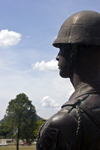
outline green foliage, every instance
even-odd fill
[[[0,139],[5,138],[6,138],[6,137],[8,133],[5,129],[4,125],[2,124],[4,123],[0,124]]]
[[[22,140],[26,139],[27,142],[31,143],[33,141],[34,137],[34,132],[32,132],[36,129],[37,123],[37,119],[35,107],[33,106],[31,102],[28,98],[24,93],[17,95],[15,99],[13,99],[10,101],[8,106],[6,110],[6,114],[4,118],[4,124],[6,129],[9,133],[9,137],[17,138],[16,139],[16,141],[19,141],[19,139],[23,139]]]
[[[35,129],[34,134],[35,138],[37,138],[37,133],[42,125],[46,120],[44,119],[42,119],[36,123],[38,124],[36,130]]]
[[[4,122],[4,119],[2,119],[1,121],[0,119],[0,124]]]

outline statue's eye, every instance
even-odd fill
[[[58,56],[60,56],[60,52],[59,51]]]
[[[59,48],[59,51],[58,56],[62,55],[61,54],[61,48]]]
[[[60,49],[59,54],[59,55],[63,55],[61,56],[65,55],[65,50],[64,49]]]

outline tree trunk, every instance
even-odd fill
[[[19,127],[18,125],[18,129],[17,138],[17,144],[16,147],[17,145],[16,150],[19,150]]]
[[[16,147],[17,145],[16,150],[19,150],[19,139],[17,139],[17,143]]]

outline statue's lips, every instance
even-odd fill
[[[58,69],[60,69],[60,66],[58,64]]]

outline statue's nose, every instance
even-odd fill
[[[59,55],[57,55],[56,60],[59,61]]]
[[[59,58],[60,52],[59,52],[56,58],[57,61],[59,61]]]

